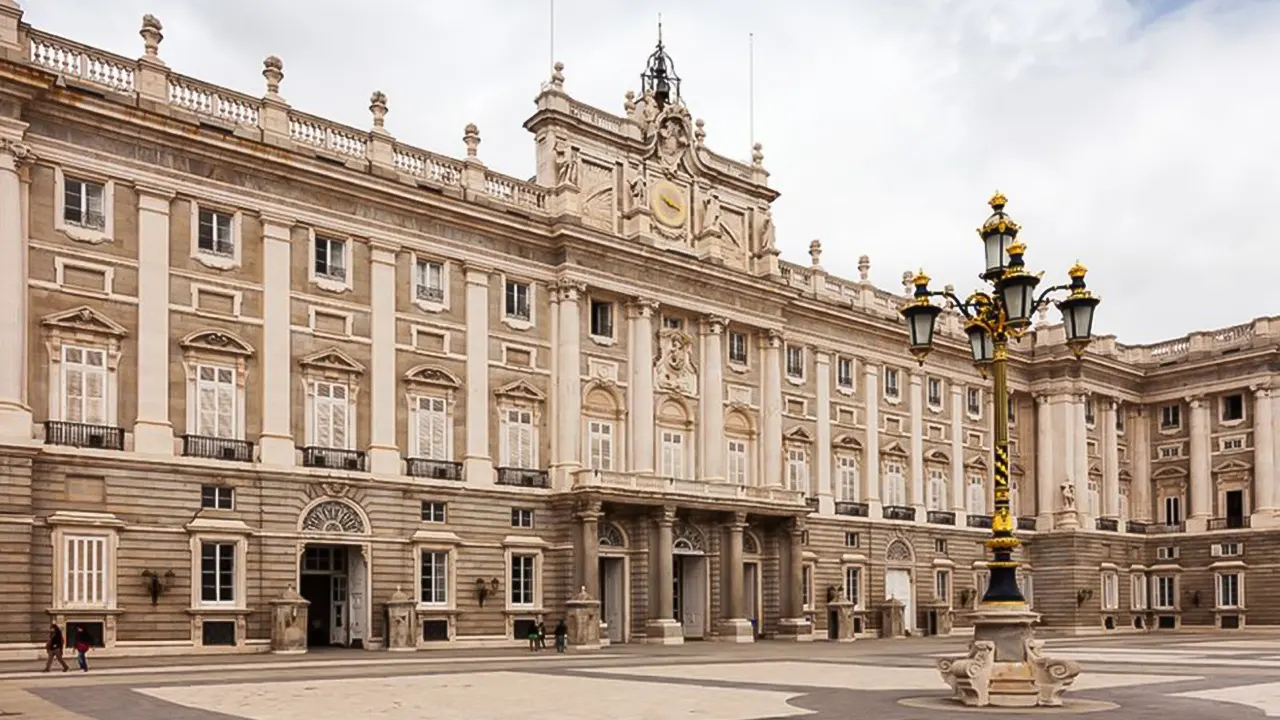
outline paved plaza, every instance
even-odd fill
[[[362,717],[390,720],[665,720],[767,720],[779,718],[910,720],[974,713],[945,703],[949,694],[932,667],[938,657],[961,653],[967,643],[962,637],[887,641],[861,640],[853,644],[764,642],[750,647],[693,642],[681,647],[618,646],[591,653],[529,653],[521,649],[422,652],[410,656],[337,650],[287,658],[276,656],[97,661],[90,673],[40,673],[38,664],[0,664],[0,717],[47,720],[345,720]],[[1280,634],[1177,635],[1050,639],[1051,655],[1079,661],[1085,669],[1065,708],[992,712],[1004,718],[1087,713],[1090,717],[1231,719],[1280,716]]]

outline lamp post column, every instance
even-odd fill
[[[987,547],[993,551],[994,557],[989,563],[990,581],[981,603],[1003,605],[1025,603],[1017,581],[1017,562],[1012,559],[1012,551],[1021,544],[1014,535],[1014,524],[1009,507],[1008,402],[997,401],[993,403],[994,424],[994,510],[992,520],[992,536],[987,542]],[[1008,351],[1006,338],[1002,334],[996,336],[992,363],[993,393],[996,398],[1005,399],[1008,394],[1007,369]]]

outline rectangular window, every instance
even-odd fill
[[[853,378],[853,359],[846,357],[837,357],[837,386],[846,389],[852,389],[854,385]]]
[[[423,501],[421,505],[421,518],[423,522],[432,523],[445,523],[447,517],[446,513],[447,505],[445,502],[433,501]]]
[[[838,487],[840,495],[838,499],[848,502],[857,502],[860,495],[860,486],[859,470],[856,457],[841,454],[837,459],[837,469]]]
[[[729,341],[728,358],[730,363],[741,365],[746,365],[748,362],[748,357],[747,338],[746,334],[737,332],[729,332]]]
[[[950,572],[947,570],[937,570],[935,573],[935,595],[936,599],[943,601],[950,605],[951,599],[951,593]]]
[[[532,509],[520,508],[513,508],[511,512],[511,523],[512,527],[527,529],[532,529],[534,526],[534,512]]]
[[[1216,576],[1217,608],[1240,608],[1240,573],[1223,573]]]
[[[947,540],[942,538],[938,538],[934,540],[935,552],[944,555],[947,553]]]
[[[63,570],[62,601],[64,607],[85,608],[103,608],[107,606],[106,590],[108,586],[107,558],[108,538],[104,536],[68,536],[63,539]]]
[[[1124,434],[1125,430],[1125,411],[1123,406],[1118,406],[1115,417],[1116,421],[1115,427],[1119,434]]]
[[[806,563],[802,567],[802,587],[803,609],[807,611],[812,610],[814,606],[814,593],[813,580],[814,566]]]
[[[597,337],[613,339],[614,334],[613,310],[615,306],[611,302],[596,300],[592,300],[590,304],[590,334]]]
[[[934,408],[941,407],[942,403],[942,383],[940,379],[934,378],[928,378],[927,383],[927,402],[929,406]]]
[[[513,606],[533,607],[535,603],[535,571],[536,555],[511,555],[510,601]]]
[[[208,485],[201,487],[201,509],[228,510],[234,510],[234,491],[231,487]]]
[[[747,485],[748,477],[748,458],[747,441],[730,439],[727,445],[727,479],[730,483],[742,486]]]
[[[444,398],[436,397],[416,396],[414,400],[414,457],[432,460],[448,461],[451,455],[448,443],[448,426],[447,403]]]
[[[415,298],[421,301],[437,303],[444,302],[444,267],[442,263],[428,260],[418,260],[415,269]]]
[[[1168,526],[1174,526],[1178,525],[1182,522],[1181,505],[1181,496],[1165,496],[1163,504],[1165,523]]]
[[[975,388],[971,387],[967,389],[966,398],[966,404],[967,412],[970,416],[977,417],[981,417],[982,405],[982,392],[980,388]]]
[[[788,345],[786,348],[786,375],[791,378],[800,379],[804,377],[804,348],[800,347]]]
[[[800,449],[788,449],[787,454],[787,470],[788,486],[791,490],[809,492],[809,485],[807,471],[807,460],[806,453]]]
[[[102,184],[66,177],[64,181],[64,223],[90,229],[102,231],[106,229],[105,200],[105,189]]]
[[[232,368],[197,365],[196,396],[197,407],[196,416],[196,434],[202,436],[228,439],[237,437],[236,420],[236,398],[237,394],[236,379],[236,371]]]
[[[348,387],[344,384],[318,381],[314,383],[314,398],[313,402],[314,418],[314,432],[313,445],[324,448],[339,449],[349,449],[349,417]]]
[[[853,603],[855,607],[861,608],[860,581],[860,568],[856,567],[845,567],[844,590],[846,600]]]
[[[229,604],[235,601],[235,575],[236,549],[235,544],[223,542],[202,542],[201,547],[201,601],[206,604]]]
[[[684,479],[685,475],[684,435],[678,431],[664,430],[661,433],[660,445],[661,449],[660,462],[660,472],[662,477]]]
[[[929,474],[927,509],[934,511],[942,511],[946,509],[947,484],[944,472],[940,470],[931,470]]]
[[[1242,554],[1242,545],[1238,542],[1225,542],[1214,546],[1211,550],[1211,556],[1218,557],[1234,557]]]
[[[507,467],[533,469],[535,465],[534,442],[534,432],[532,411],[527,409],[514,408],[505,411],[504,441],[502,447],[501,466]]]
[[[505,316],[509,318],[526,321],[531,320],[531,288],[529,284],[508,280],[505,287]]]
[[[1116,573],[1112,572],[1108,572],[1101,575],[1102,594],[1101,603],[1102,610],[1117,610],[1119,607],[1119,596],[1118,577]]]
[[[106,401],[107,370],[104,350],[62,345],[62,419],[67,422],[100,425],[107,424]]]
[[[1181,457],[1181,444],[1176,444],[1174,445],[1166,445],[1158,447],[1158,457],[1163,460],[1166,459],[1175,459]]]
[[[429,551],[423,550],[420,557],[420,603],[430,605],[446,605],[448,601],[448,552],[439,550]]]
[[[1084,401],[1084,412],[1086,425],[1091,427],[1095,425],[1096,418],[1095,411],[1095,404],[1093,399],[1091,396],[1087,396]]]
[[[1160,428],[1163,430],[1175,430],[1180,428],[1180,406],[1176,405],[1167,405],[1160,408]]]
[[[1154,590],[1153,607],[1156,609],[1170,609],[1174,608],[1176,597],[1175,578],[1172,576],[1159,576],[1154,579]]]
[[[315,275],[334,280],[345,282],[347,278],[346,261],[346,241],[317,236],[315,240]]]
[[[663,316],[662,323],[665,329],[683,330],[684,326],[684,322],[682,318],[670,316]]]
[[[613,469],[612,465],[613,433],[614,427],[612,423],[605,421],[591,420],[588,424],[589,460],[591,469],[609,471]]]
[[[1242,394],[1233,394],[1221,398],[1220,403],[1220,417],[1223,422],[1230,422],[1242,420],[1244,417],[1244,399]]]
[[[232,231],[232,223],[233,219],[231,215],[201,208],[198,215],[198,227],[197,244],[200,251],[227,257],[234,257],[234,245]]]
[[[856,548],[860,546],[860,538],[858,532],[845,532],[845,547]]]
[[[1236,436],[1236,437],[1224,438],[1220,440],[1220,447],[1221,451],[1230,451],[1243,449],[1244,445],[1244,437],[1240,436]]]
[[[968,514],[973,515],[986,515],[986,486],[983,476],[974,475],[969,478],[968,483],[966,501]]]
[[[903,468],[901,464],[896,462],[889,462],[885,464],[885,491],[884,504],[890,506],[907,506],[907,488],[903,473]]]
[[[884,369],[884,396],[887,398],[896,399],[900,397],[899,374],[897,369]]]
[[[1147,575],[1139,573],[1131,575],[1131,608],[1137,610],[1144,610],[1148,608],[1148,594]]]
[[[1008,422],[1012,427],[1016,422],[1016,404],[1014,396],[1009,396],[1007,403],[1007,410]]]

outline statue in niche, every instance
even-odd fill
[[[701,216],[699,234],[704,234],[718,231],[722,220],[722,210],[720,198],[716,192],[711,191],[703,202]]]
[[[570,145],[565,139],[561,138],[556,143],[555,148],[557,176],[557,184],[577,185],[580,165],[580,152],[578,148]]]
[[[658,131],[658,145],[659,155],[662,161],[670,165],[674,165],[679,160],[680,154],[689,142],[683,124],[678,117],[668,116],[661,124]]]
[[[643,108],[642,115],[643,125],[646,131],[651,127],[656,119],[658,112],[657,102],[652,91],[646,90],[643,96]]]
[[[688,395],[695,394],[697,369],[693,357],[693,345],[691,337],[683,331],[667,328],[660,332],[660,354],[656,368],[656,383],[659,389],[673,391]]]
[[[648,190],[645,179],[642,173],[637,169],[629,181],[629,189],[631,205],[631,209],[638,209],[647,207],[648,203]]]
[[[1070,479],[1063,481],[1060,487],[1060,492],[1062,497],[1063,511],[1074,511],[1076,508],[1076,501],[1074,485]]]
[[[759,234],[759,242],[758,247],[761,254],[776,252],[776,243],[775,228],[770,210],[765,210],[761,218]]]

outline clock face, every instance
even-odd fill
[[[662,181],[654,185],[651,195],[651,208],[656,219],[660,222],[670,227],[678,227],[684,224],[687,218],[688,208],[683,191],[678,186],[666,181]]]

